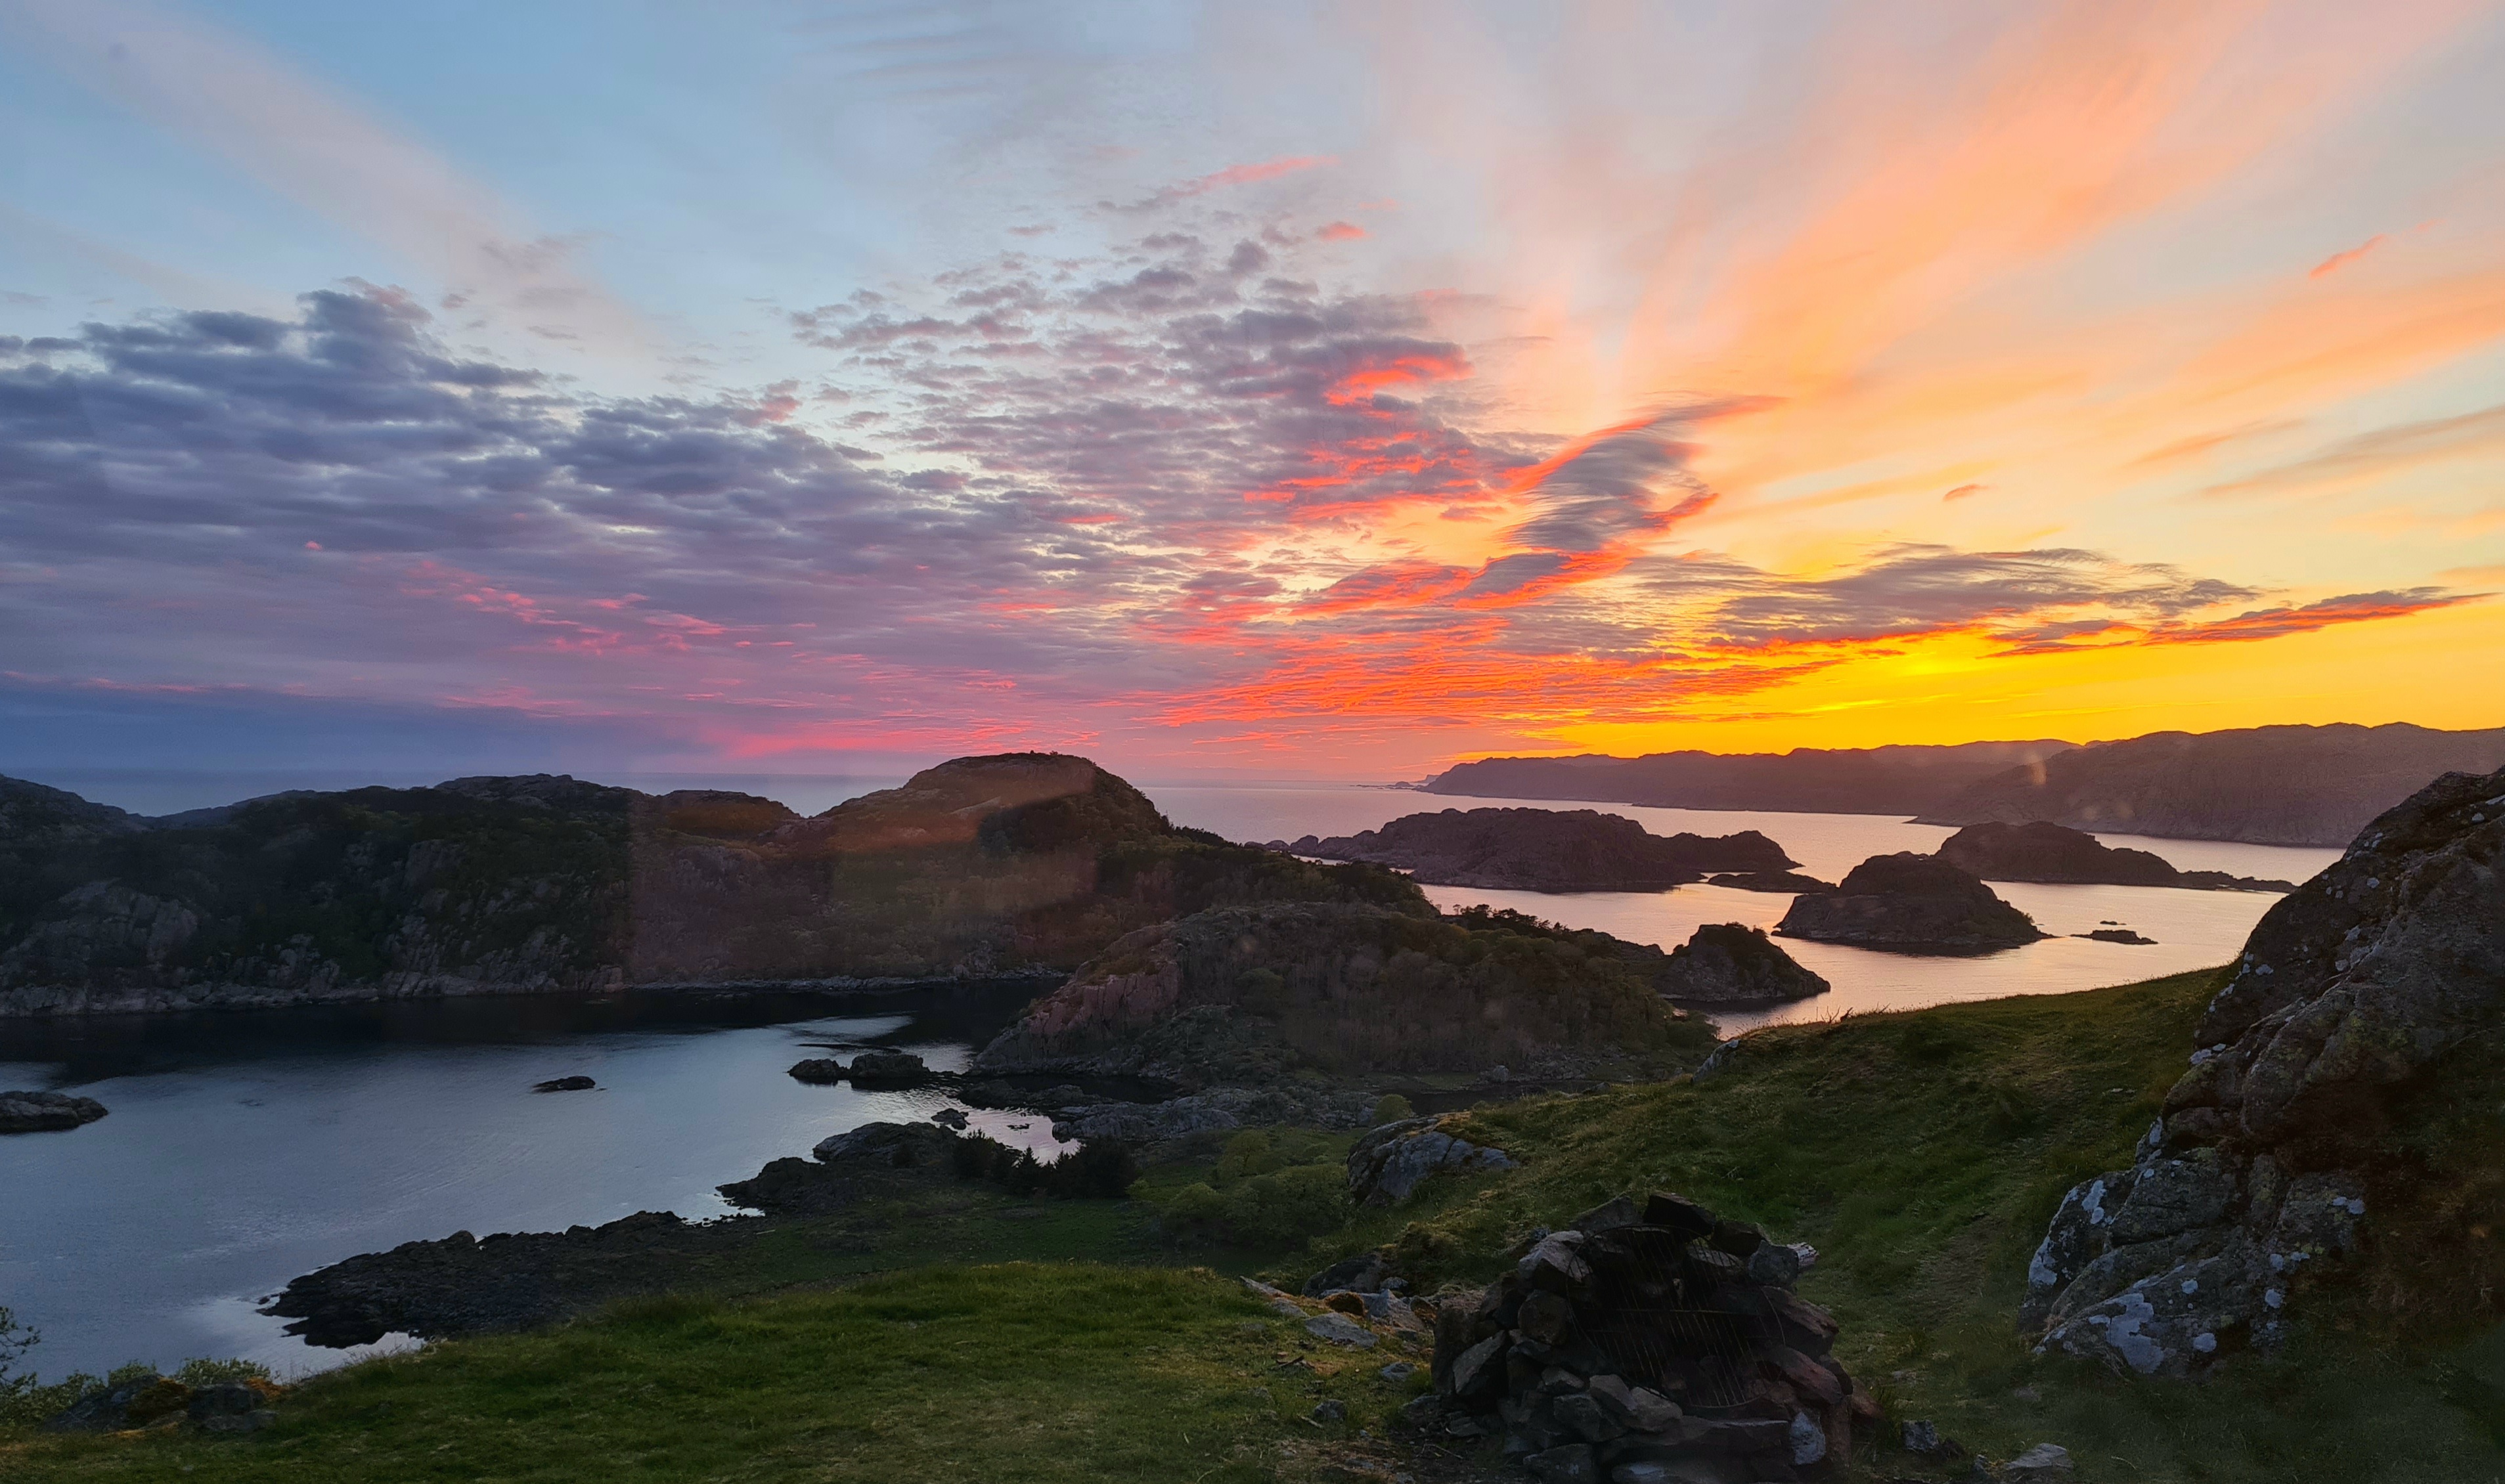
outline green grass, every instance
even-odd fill
[[[305,1383],[281,1403],[281,1424],[255,1437],[223,1440],[173,1432],[69,1438],[23,1434],[0,1445],[0,1476],[15,1480],[381,1481],[728,1480],[961,1481],[1196,1481],[1248,1484],[1300,1471],[1297,1449],[1353,1432],[1412,1394],[1376,1377],[1387,1352],[1330,1352],[1209,1270],[1012,1264],[921,1269],[836,1290],[742,1303],[690,1295],[629,1301],[599,1317],[540,1333],[450,1343],[423,1355],[373,1361]],[[1352,1420],[1325,1430],[1302,1418],[1325,1395],[1347,1402]]]

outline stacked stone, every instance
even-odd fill
[[[1664,1484],[1676,1480],[1789,1480],[1818,1476],[1848,1453],[1854,1426],[1876,1423],[1878,1406],[1831,1356],[1836,1321],[1791,1291],[1809,1251],[1773,1242],[1754,1224],[1727,1219],[1681,1196],[1656,1192],[1641,1205],[1623,1196],[1538,1239],[1475,1303],[1448,1302],[1437,1316],[1433,1375],[1454,1434],[1502,1433],[1506,1450],[1541,1479],[1563,1484]]]

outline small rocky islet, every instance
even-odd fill
[[[1776,842],[1754,830],[1713,838],[1690,833],[1657,836],[1630,818],[1588,809],[1483,808],[1410,814],[1356,835],[1271,842],[1272,848],[1306,856],[1393,866],[1427,884],[1544,892],[1658,891],[1705,879],[1711,872],[1781,872],[1796,865]]]

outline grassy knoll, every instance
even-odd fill
[[[1357,1221],[1333,1250],[1391,1242],[1412,1272],[1465,1282],[1484,1278],[1504,1247],[1623,1190],[1673,1187],[1822,1252],[1802,1291],[1836,1311],[1846,1326],[1837,1353],[1903,1418],[1934,1418],[1949,1434],[1999,1459],[2048,1439],[2071,1448],[2087,1479],[2484,1481],[2505,1478],[2505,1342],[2463,1325],[2429,1330],[2396,1323],[2370,1298],[2314,1306],[2315,1325],[2278,1360],[2241,1360],[2205,1384],[2121,1381],[2084,1363],[2033,1359],[2012,1326],[2028,1259],[2062,1193],[2079,1178],[2123,1164],[2183,1066],[2194,1021],[2215,975],[2197,973],[2085,994],[2015,999],[1782,1029],[1748,1038],[1733,1069],[1703,1083],[1670,1082],[1474,1110],[1456,1131],[1513,1152],[1524,1170],[1426,1189],[1422,1206]],[[1920,1473],[1901,1453],[1875,1461],[1884,1473]]]
[[[177,1432],[69,1439],[25,1433],[0,1443],[0,1477],[34,1480],[363,1481],[755,1480],[923,1481],[1181,1481],[1246,1484],[1298,1470],[1292,1450],[1355,1428],[1320,1429],[1300,1419],[1324,1396],[1366,1415],[1407,1396],[1374,1374],[1391,1355],[1315,1350],[1294,1326],[1209,1270],[1010,1264],[919,1269],[842,1290],[743,1303],[691,1295],[629,1301],[597,1318],[546,1331],[447,1344],[423,1355],[370,1362],[304,1384],[283,1401],[279,1426],[248,1439],[202,1438]]]

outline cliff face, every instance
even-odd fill
[[[2043,1344],[2146,1373],[2191,1372],[2246,1346],[2269,1349],[2285,1337],[2287,1320],[2357,1259],[2436,1287],[2480,1326],[2491,1325],[2499,1264],[2487,1231],[2504,1202],[2491,1113],[2505,1072],[2494,1035],[2505,1022],[2505,769],[2486,775],[2448,774],[2374,820],[2342,859],[2265,915],[2197,1031],[2199,1045],[2130,1167],[2082,1184],[2061,1205],[2030,1268],[2025,1323],[2043,1331]]]
[[[1927,810],[1922,823],[1953,825],[2047,821],[2078,829],[2182,838],[2321,846],[2344,845],[2372,819],[2448,770],[2486,773],[2505,764],[2505,729],[2447,732],[2395,723],[2388,725],[2276,726],[2198,734],[2168,732],[2072,750],[1980,780]]]
[[[717,792],[651,795],[553,777],[457,780],[435,788],[288,795],[152,823],[26,784],[0,794],[0,863],[15,866],[0,885],[0,1013],[46,1013],[597,988],[707,980],[949,977],[1071,969],[1133,928],[1224,901],[1366,901],[1429,911],[1414,886],[1377,868],[1319,866],[1172,828],[1133,787],[1080,758],[1012,755],[958,760],[805,821],[774,801]]]
[[[1892,746],[1862,750],[1796,750],[1785,754],[1721,755],[1694,751],[1649,755],[1637,758],[1491,759],[1456,765],[1430,782],[1427,792],[1471,796],[1601,801],[1665,807],[1911,815],[1939,805],[1969,784],[2015,766],[2040,761],[2075,745],[2056,740],[1934,746]]]
[[[1542,891],[1655,891],[1700,880],[1712,871],[1778,871],[1794,865],[1778,844],[1754,830],[1720,837],[1652,834],[1633,820],[1597,811],[1494,808],[1412,814],[1354,836],[1301,839],[1284,847],[1298,854],[1399,866],[1421,882],[1496,889]]]

